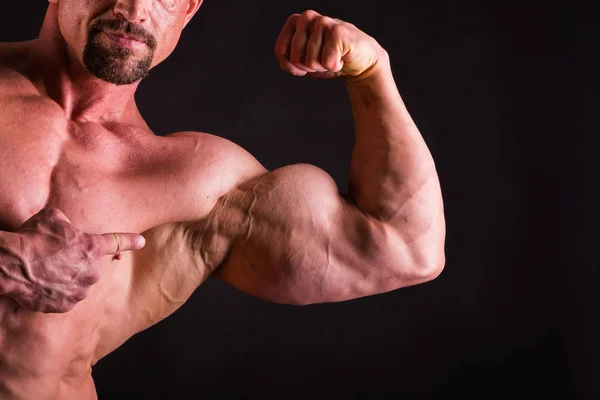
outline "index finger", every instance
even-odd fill
[[[146,242],[144,237],[138,234],[128,233],[108,233],[96,236],[100,239],[101,252],[105,255],[112,254],[117,254],[124,251],[138,250],[144,247]]]

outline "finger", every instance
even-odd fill
[[[98,235],[96,236],[100,242],[101,251],[103,255],[113,254],[113,255],[124,251],[137,250],[143,248],[145,245],[145,238],[139,234],[127,233],[108,233],[106,234]]]
[[[289,55],[289,61],[297,68],[303,70],[307,72],[315,72],[315,70],[305,65],[307,45],[309,38],[309,32],[307,26],[303,23],[299,22],[296,27],[290,46]]]
[[[288,60],[289,54],[290,45],[295,31],[296,21],[300,14],[292,14],[288,19],[284,25],[277,39],[275,46],[275,54],[281,65],[284,60]]]
[[[321,64],[330,71],[335,73],[339,72],[343,68],[342,51],[342,45],[343,25],[339,24],[334,24],[324,34],[324,40],[323,49],[321,57]]]
[[[303,76],[307,74],[307,71],[298,68],[288,60],[280,60],[280,67],[284,70],[289,72],[294,75],[299,76]]]
[[[301,15],[297,14],[293,14],[287,20],[279,35],[275,45],[275,54],[282,69],[289,72],[294,75],[301,76],[306,75],[307,71],[296,66],[289,60],[291,43],[296,29],[296,24]]]
[[[306,47],[306,52],[305,65],[313,70],[321,72],[326,72],[327,70],[321,63],[321,59],[323,47],[323,37],[324,29],[327,29],[335,23],[329,17],[318,16],[320,17],[315,18],[310,29],[310,37]]]

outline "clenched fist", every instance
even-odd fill
[[[101,279],[99,267],[101,258],[106,255],[142,248],[145,243],[144,237],[136,234],[114,233],[95,235],[82,232],[73,227],[67,217],[60,210],[46,208],[42,210],[24,223],[16,233],[18,238],[18,245],[0,249],[3,256],[0,267],[2,271],[0,286],[3,294],[11,297],[22,306],[32,311],[47,312],[65,312],[70,310],[79,302],[86,298],[89,288]]]
[[[358,78],[368,75],[377,64],[379,60],[386,57],[386,52],[375,39],[360,30],[352,24],[337,19],[324,16],[311,9],[301,14],[294,14],[289,17],[280,33],[275,46],[275,53],[282,69],[299,76],[307,75],[319,78],[331,78],[339,76],[350,78]]]

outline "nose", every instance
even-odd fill
[[[124,19],[130,22],[139,24],[144,22],[148,19],[149,11],[149,4],[151,0],[117,0],[114,6],[114,12],[117,17]]]

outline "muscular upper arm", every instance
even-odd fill
[[[193,220],[168,223],[145,232],[147,247],[135,253],[131,295],[142,328],[158,321],[177,309],[203,281],[212,275],[249,294],[269,301],[298,304],[344,300],[382,292],[428,280],[432,275],[431,268],[425,267],[419,251],[433,243],[437,246],[436,236],[443,235],[443,228],[436,226],[416,226],[410,223],[410,215],[406,217],[405,232],[400,232],[362,212],[354,205],[341,196],[333,179],[321,169],[307,164],[291,165],[268,172],[253,156],[230,142],[223,151],[227,162],[222,167],[234,178],[223,187],[229,188],[219,195],[208,213]],[[411,201],[421,202],[417,194]]]
[[[429,280],[438,272],[425,265],[420,253],[423,248],[435,243],[440,243],[439,236],[444,234],[441,226],[422,226],[416,229],[407,222],[408,231],[402,232],[365,214],[341,196],[333,179],[321,169],[310,165],[299,164],[281,168],[262,175],[239,186],[224,198],[215,219],[223,237],[231,238],[225,260],[214,275],[244,292],[269,301],[297,304],[338,301],[379,293]],[[438,249],[439,254],[443,256],[443,249]]]

